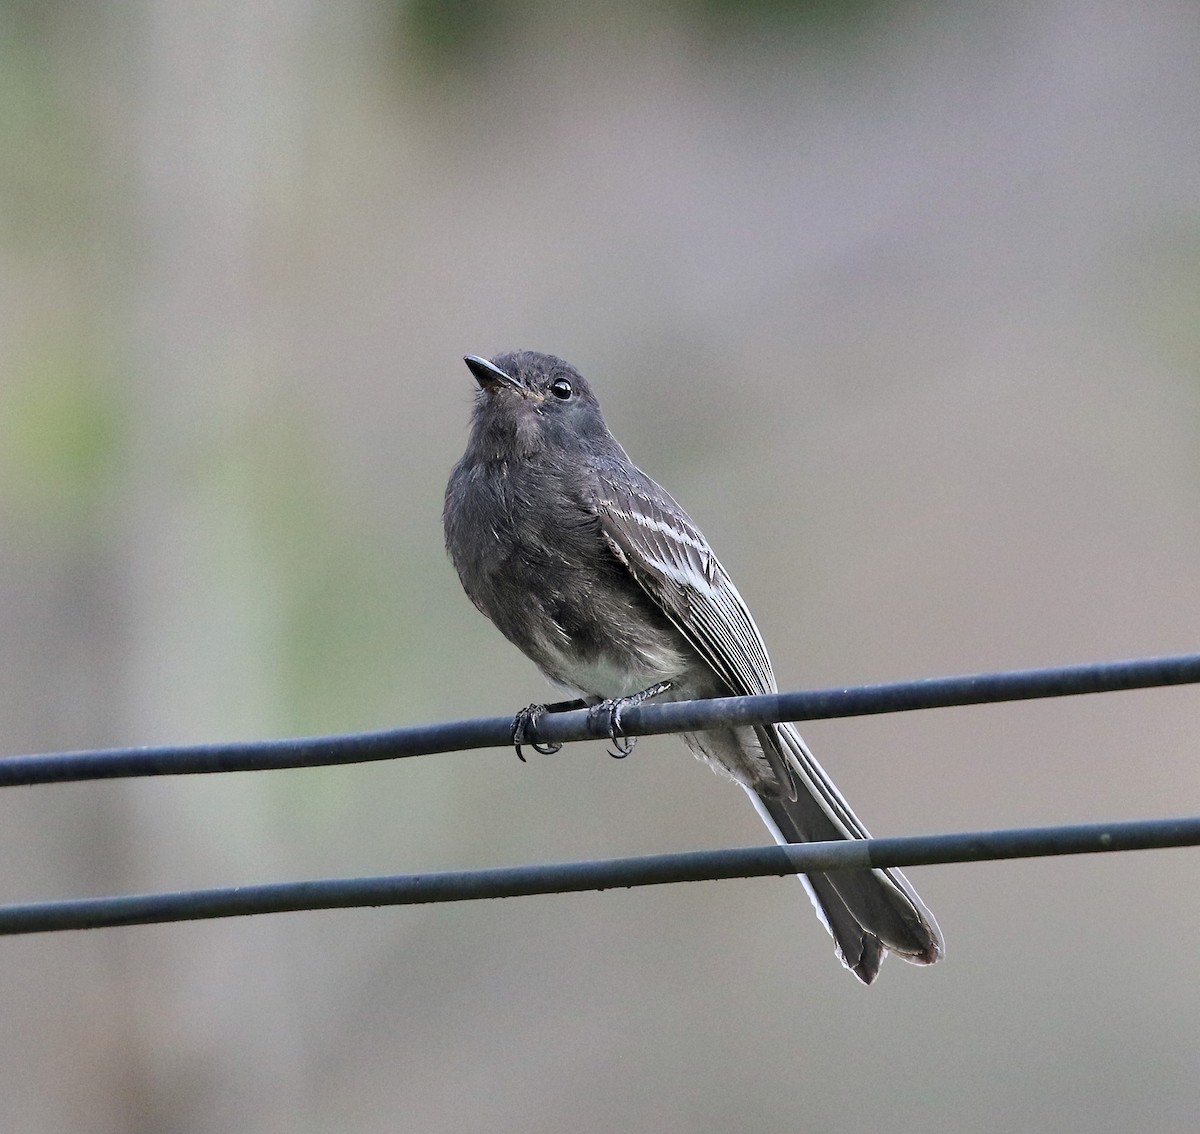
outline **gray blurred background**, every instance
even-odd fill
[[[702,524],[763,625],[785,689],[1195,650],[1200,639],[1200,7],[1193,3],[618,3],[18,2],[0,2],[0,752],[331,733],[506,712],[549,693],[541,677],[468,605],[441,548],[441,489],[464,443],[473,386],[460,355],[530,347],[564,355],[594,381],[616,435]],[[733,882],[455,906],[307,914],[10,939],[0,942],[0,1128],[49,1132],[562,1131],[1179,1131],[1200,1113],[1197,854],[1177,851],[913,870],[948,938],[948,959],[930,971],[891,961],[869,992],[842,970],[794,879]],[[503,750],[340,769],[9,789],[0,796],[0,901],[595,857],[763,842],[747,800],[666,737],[617,764],[596,743],[521,765]],[[1198,693],[1182,689],[812,724],[805,735],[874,832],[894,834],[1200,812]]]

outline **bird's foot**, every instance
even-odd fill
[[[550,755],[558,753],[564,746],[558,742],[544,744],[530,738],[529,734],[530,728],[535,728],[539,719],[548,713],[569,711],[585,708],[587,703],[582,700],[574,700],[549,704],[533,703],[517,712],[513,722],[511,738],[518,759],[522,762],[526,762],[522,749],[524,745],[529,745],[537,754]]]
[[[628,708],[636,706],[670,689],[671,682],[661,682],[628,696],[603,700],[590,709],[589,718],[607,716],[607,734],[613,745],[608,754],[615,759],[624,759],[632,752],[638,738],[626,736],[620,733],[622,713]]]

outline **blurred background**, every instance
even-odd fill
[[[510,712],[550,690],[467,602],[441,549],[442,486],[465,441],[473,384],[460,356],[526,347],[564,355],[592,379],[616,436],[701,524],[758,616],[784,689],[1192,651],[1200,630],[1200,8],[1190,0],[1113,3],[670,2],[596,4],[410,0],[43,3],[0,1],[0,753],[330,733]],[[1180,1131],[1199,1113],[1196,853],[1165,852],[912,870],[946,933],[949,957],[930,971],[891,961],[869,992],[842,970],[794,879],[770,879],[424,908],[329,912],[7,939],[0,943],[0,1124],[5,1130],[110,1132],[501,1131]],[[745,799],[664,736],[618,764],[596,743],[521,765],[505,750],[327,770],[50,786],[0,794],[0,902],[318,877],[488,866],[758,843],[767,837]],[[876,835],[1197,813],[1198,693],[1187,688],[810,724],[805,736]]]

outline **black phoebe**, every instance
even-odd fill
[[[746,605],[700,531],[670,495],[634,465],[606,427],[597,400],[581,374],[551,354],[517,352],[464,359],[479,386],[469,442],[446,487],[444,522],[447,548],[469,599],[553,682],[581,693],[587,704],[605,703],[616,720],[622,700],[654,695],[676,700],[773,693],[777,688],[764,643]],[[744,787],[775,838],[781,843],[866,838],[865,830],[790,723],[711,730],[683,736],[691,751]],[[839,958],[865,983],[873,981],[888,950],[915,964],[932,964],[944,953],[938,926],[903,875],[896,869],[863,869],[811,874],[803,878],[819,916],[836,942]],[[513,730],[518,742],[528,715],[519,714]]]

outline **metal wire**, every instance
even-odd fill
[[[139,924],[315,909],[428,903],[869,867],[901,866],[1200,845],[1200,817],[732,849],[584,862],[383,877],[292,882],[185,892],[67,900],[0,906],[0,935]],[[861,687],[630,707],[621,719],[625,736],[687,731],[730,725],[828,718],[1113,691],[1200,682],[1200,655],[1189,655],[944,678]],[[0,758],[0,786],[135,776],[262,770],[370,761],[512,744],[512,717],[460,721],[366,734],[214,745],[116,749]],[[543,717],[527,738],[544,744],[606,737],[606,722],[582,710]]]
[[[431,903],[635,887],[679,882],[780,875],[854,867],[906,866],[1200,845],[1200,817],[1182,818],[777,846],[754,847],[592,861],[395,876],[292,882],[184,892],[44,902],[0,907],[0,935],[145,924],[320,909]]]
[[[649,703],[629,708],[622,716],[622,734],[631,736],[689,731],[729,725],[831,718],[1125,690],[1200,682],[1200,653],[1042,669],[926,679],[869,686],[661,704]],[[457,721],[362,734],[225,744],[126,748],[0,758],[0,787],[109,778],[281,769],[385,760],[511,744],[512,716]],[[581,710],[545,716],[529,731],[528,740],[546,744],[607,737],[607,718],[598,719]]]

